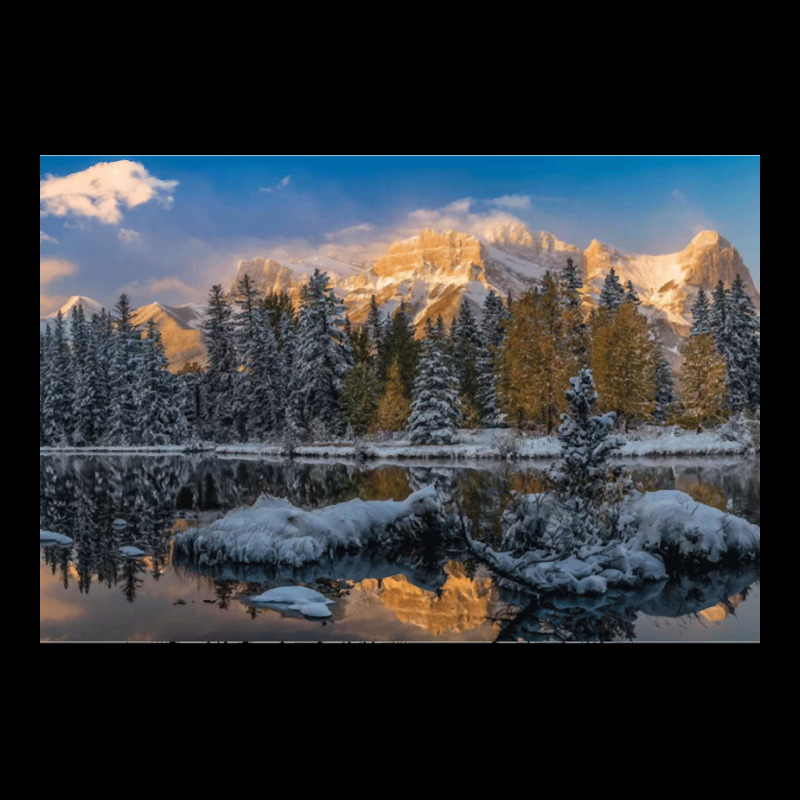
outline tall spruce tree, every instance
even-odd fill
[[[613,267],[612,267],[604,280],[604,284],[599,297],[599,306],[612,312],[616,311],[625,300],[625,292]]]
[[[72,442],[74,393],[71,356],[65,320],[60,310],[51,324],[54,328],[47,346],[47,383],[43,402],[44,418],[44,437],[49,445],[68,445]]]
[[[316,270],[301,291],[297,338],[297,367],[300,379],[299,390],[302,396],[304,422],[308,427],[313,424],[322,431],[337,432],[341,427],[340,418],[341,398],[346,374],[352,363],[352,356],[349,340],[346,335],[343,303],[334,293],[327,273]]]
[[[723,281],[719,280],[717,285],[712,294],[712,305],[709,323],[717,349],[727,360],[728,338],[728,291],[725,287]]]
[[[451,443],[456,432],[461,418],[456,376],[446,346],[444,324],[440,316],[434,328],[429,317],[426,322],[418,373],[415,383],[408,426],[411,441],[415,444],[428,444]]]
[[[630,302],[638,306],[641,302],[633,284],[631,280],[628,280],[626,284],[624,299],[625,302]]]
[[[390,364],[396,361],[401,375],[406,396],[410,397],[413,391],[420,351],[420,343],[415,337],[416,331],[412,316],[405,302],[402,300],[385,327],[384,345],[380,357],[383,365],[378,374],[387,375]]]
[[[733,282],[728,296],[727,345],[726,349],[728,377],[729,403],[732,410],[737,411],[749,407],[754,409],[760,405],[760,323],[753,303],[745,289],[741,277],[738,273]]]
[[[478,399],[480,373],[478,363],[485,349],[482,336],[468,301],[463,299],[458,313],[453,322],[451,344],[451,352],[458,383],[461,400],[461,412],[465,420],[471,420],[476,426],[480,421],[482,413]]]
[[[72,413],[73,421],[73,444],[80,446],[88,446],[96,443],[99,437],[95,425],[99,415],[96,403],[97,370],[96,351],[91,327],[87,322],[82,305],[79,303],[72,307],[71,318],[72,358],[72,376],[74,389]]]
[[[704,289],[700,287],[691,307],[692,322],[691,335],[711,333],[711,310],[707,295]]]
[[[208,353],[208,365],[206,373],[206,397],[208,417],[203,436],[218,442],[229,442],[238,436],[241,430],[242,407],[236,384],[239,370],[235,341],[235,331],[232,316],[232,308],[221,285],[216,284],[210,290],[202,329]]]
[[[106,436],[107,443],[118,446],[135,445],[140,443],[141,431],[137,418],[139,385],[142,353],[140,332],[136,328],[131,317],[132,312],[128,296],[123,293],[115,306],[114,331],[111,341],[111,349],[109,369],[110,395],[110,410]]]
[[[663,423],[667,421],[676,399],[674,388],[674,382],[672,369],[667,359],[662,356],[658,361],[656,369],[656,384],[654,417],[658,422]]]

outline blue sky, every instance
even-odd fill
[[[110,305],[121,290],[128,291],[137,305],[157,299],[171,303],[203,300],[212,282],[230,283],[239,258],[272,256],[281,259],[321,252],[351,259],[369,260],[383,252],[390,241],[412,235],[425,225],[465,229],[514,216],[534,230],[548,230],[563,240],[584,249],[594,237],[623,251],[657,254],[680,251],[699,230],[716,229],[738,248],[760,287],[760,158],[736,157],[267,157],[41,156],[40,161],[40,313],[48,313],[70,294],[86,294]]]

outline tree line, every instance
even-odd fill
[[[406,431],[412,443],[448,443],[460,426],[490,428],[507,426],[551,434],[565,411],[569,379],[585,367],[592,368],[600,412],[613,411],[621,428],[642,422],[679,422],[699,429],[745,409],[756,412],[760,404],[760,341],[758,317],[738,275],[729,290],[721,282],[710,299],[701,288],[694,303],[692,332],[684,347],[677,392],[669,362],[630,282],[623,288],[613,268],[607,274],[597,307],[585,315],[580,272],[571,259],[560,273],[547,272],[539,285],[514,299],[487,292],[479,322],[465,298],[448,329],[441,317],[426,320],[420,339],[408,306],[402,301],[389,316],[381,312],[374,296],[364,325],[352,325],[325,272],[316,270],[302,288],[296,310],[287,293],[260,294],[246,274],[229,295],[218,284],[210,290],[202,331],[208,352],[207,367],[190,366],[170,374],[159,331],[151,320],[143,332],[132,324],[128,298],[123,294],[111,315],[104,311],[87,319],[80,305],[72,309],[69,325],[60,313],[40,338],[40,445],[121,446],[177,444],[193,441],[282,441],[289,450],[302,440],[318,441],[334,436]]]

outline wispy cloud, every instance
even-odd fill
[[[487,201],[489,205],[498,207],[525,210],[531,208],[531,195],[514,194],[516,195],[506,195],[492,199]]]
[[[120,288],[116,293],[119,294],[123,292],[129,295],[136,304],[151,302],[155,300],[177,304],[189,302],[201,302],[206,296],[206,287],[192,286],[176,275],[159,278],[155,278],[145,281],[134,281]]]
[[[52,215],[59,217],[71,216],[92,218],[107,224],[118,224],[122,219],[122,208],[132,208],[154,200],[166,207],[170,206],[174,199],[171,191],[178,185],[178,180],[162,180],[150,174],[141,163],[125,160],[111,162],[101,162],[85,170],[61,177],[50,175],[40,182],[40,216]]]
[[[275,184],[270,186],[260,186],[259,189],[260,192],[271,193],[278,190],[285,188],[290,185],[291,179],[291,175],[286,175],[280,180]]]
[[[332,242],[349,240],[355,237],[361,237],[370,235],[376,230],[375,226],[369,223],[360,223],[355,225],[349,226],[342,229],[324,234],[325,239]]]
[[[49,295],[42,292],[42,287],[61,278],[76,274],[79,268],[73,263],[65,259],[57,258],[40,259],[40,316],[45,316],[57,310],[67,298],[63,295]]]
[[[119,239],[123,244],[130,245],[138,243],[141,238],[141,234],[135,230],[126,228],[120,228],[117,235]]]
[[[682,190],[678,189],[673,189],[669,194],[669,198],[681,202],[686,201],[687,197],[686,193]]]
[[[74,274],[78,271],[78,267],[73,263],[65,259],[57,258],[48,258],[44,259],[40,259],[40,286],[51,282],[59,278],[69,276]]]
[[[45,242],[55,244],[59,244],[59,241],[55,238],[51,236],[40,230],[40,244],[45,243]]]

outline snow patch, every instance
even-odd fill
[[[50,531],[42,530],[40,528],[40,544],[51,544],[68,545],[72,543],[73,539],[63,534]]]

